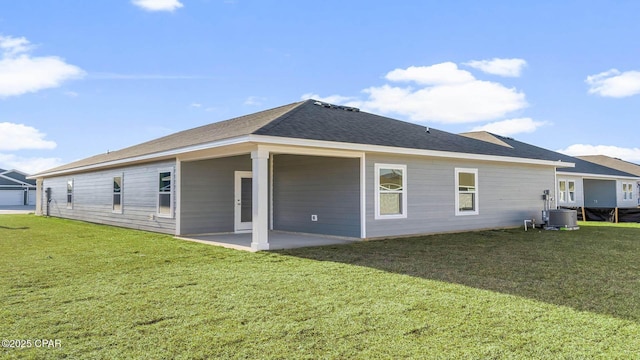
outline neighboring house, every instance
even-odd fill
[[[545,149],[504,137],[486,132],[471,132],[462,135],[494,143],[517,150],[525,156],[533,158],[571,162],[576,166],[571,168],[558,168],[557,173],[557,182],[555,203],[557,207],[612,208],[631,208],[637,206],[639,193],[635,185],[640,181],[640,175],[617,169]]]
[[[516,226],[526,219],[541,219],[543,191],[548,190],[555,196],[556,168],[572,168],[571,162],[533,156],[525,150],[470,138],[345,107],[308,100],[176,133],[124,149],[95,156],[36,174],[39,193],[36,213],[180,235],[215,233],[252,232],[252,250],[269,249],[269,230],[327,235],[362,239]]]
[[[617,158],[610,157],[603,155],[588,155],[586,156],[577,156],[577,158],[618,170],[633,174],[640,177],[640,165],[622,160]],[[636,194],[640,194],[640,180],[635,182]],[[629,192],[629,186],[633,186],[632,184],[628,183],[626,187],[627,192]],[[638,204],[640,207],[640,195],[638,195]]]
[[[0,206],[11,206],[32,205],[36,205],[36,180],[28,179],[26,174],[17,170],[6,170],[0,169]]]

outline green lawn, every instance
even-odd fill
[[[365,358],[636,358],[640,350],[640,226],[615,226],[599,223],[582,223],[579,231],[535,231],[512,230],[438,235],[416,238],[274,252],[249,253],[182,241],[163,235],[29,215],[1,215],[0,220],[0,338],[32,340],[31,349],[0,348],[0,358],[204,358]],[[60,348],[35,348],[35,339],[59,340]]]

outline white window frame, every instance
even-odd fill
[[[174,218],[174,199],[175,177],[175,172],[173,168],[166,168],[164,169],[159,169],[156,174],[154,186],[156,187],[157,200],[156,209],[156,216],[164,218]],[[159,186],[160,174],[170,172],[171,182],[171,187],[169,192],[164,191],[160,191]],[[168,192],[170,199],[170,207],[169,214],[165,214],[160,212],[160,195],[166,195]]]
[[[401,164],[390,164],[376,163],[374,166],[375,192],[374,207],[375,205],[375,220],[392,219],[400,219],[407,218],[407,165]],[[380,195],[388,192],[380,192],[380,169],[401,170],[402,172],[402,189],[400,193],[401,195],[402,208],[400,214],[380,214]]]
[[[74,199],[75,201],[74,186],[75,188],[74,179],[72,178],[67,180],[67,186],[65,194],[66,196],[66,208],[69,209],[73,209]]]
[[[124,178],[123,174],[119,174],[119,175],[112,176],[112,212],[118,214],[122,214],[124,209],[123,198]],[[120,192],[118,193],[115,192],[113,187],[113,183],[115,183],[115,178],[120,178]],[[115,209],[115,196],[117,193],[120,197],[120,209],[118,210]]]
[[[478,180],[479,182],[478,170],[477,168],[455,168],[455,216],[478,215],[479,213],[479,187]],[[460,173],[468,173],[474,175],[475,189],[474,191],[460,191],[459,176]],[[474,199],[475,205],[473,210],[460,210],[460,194],[464,193],[472,193],[475,195]]]
[[[558,179],[557,190],[558,188],[558,203],[565,204],[574,204],[577,202],[576,195],[576,181],[569,179]],[[560,190],[560,183],[565,182],[565,190],[563,191]],[[570,183],[573,183],[573,191],[570,191]],[[573,200],[571,200],[570,193],[573,193]],[[564,201],[563,199],[564,196]]]
[[[622,182],[622,197],[623,201],[633,201],[634,199],[634,184],[631,182]]]

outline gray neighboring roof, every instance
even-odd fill
[[[620,159],[607,156],[603,155],[587,155],[585,156],[576,156],[577,158],[594,163],[636,175],[636,176],[640,176],[640,165],[630,162],[625,161]]]
[[[0,185],[7,186],[22,186],[27,185],[33,187],[37,186],[35,180],[27,179],[27,175],[17,170],[8,170],[0,169]]]
[[[481,132],[473,132],[461,134],[461,135],[475,138],[486,137],[487,134],[499,141],[506,144],[525,157],[550,160],[559,160],[563,162],[570,162],[576,165],[572,168],[564,168],[559,172],[600,175],[622,177],[637,177],[637,175],[608,167],[567,155],[518,141],[512,138],[506,137],[483,131]]]
[[[0,186],[4,186],[9,185],[13,186],[18,185],[16,182],[4,177],[0,176]]]
[[[553,161],[561,160],[561,156],[543,156],[537,153],[454,134],[423,126],[348,108],[319,102],[314,100],[307,100],[183,131],[124,149],[99,155],[54,168],[32,176],[37,176],[141,156],[154,154],[246,135],[258,135],[370,145],[377,145],[401,148],[509,157]]]

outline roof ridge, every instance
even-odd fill
[[[627,164],[636,166],[640,167],[640,164],[639,164],[629,161],[619,158],[601,154],[596,154],[592,155],[580,155],[575,157],[588,161],[590,161],[586,159],[582,159],[584,158],[601,157],[626,163]]]
[[[187,132],[197,132],[198,129],[202,129],[210,126],[214,124],[223,125],[232,121],[244,119],[268,112],[275,111],[279,109],[284,108],[291,105],[296,104],[295,102],[284,105],[259,111],[255,113],[246,114],[228,119],[219,121],[216,121],[202,125],[192,128],[186,129],[173,133],[157,138],[153,139],[137,144],[113,151],[111,153],[117,152],[139,146],[156,142],[160,142],[165,139],[172,137],[174,137]]]
[[[268,131],[277,127],[285,120],[290,117],[294,114],[299,111],[302,106],[310,102],[316,100],[310,99],[306,99],[308,100],[301,101],[294,107],[280,116],[261,127],[253,131],[252,134],[257,134]],[[285,106],[290,106],[290,104]],[[294,104],[296,103],[291,103]]]

